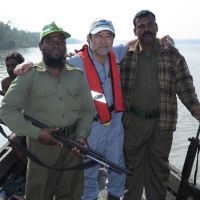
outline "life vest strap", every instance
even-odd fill
[[[113,112],[115,108],[114,105],[114,104],[110,106],[109,105],[108,109],[111,114],[112,110]],[[93,119],[93,121],[98,121],[99,119],[99,115],[97,113]]]

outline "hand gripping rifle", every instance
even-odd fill
[[[200,130],[200,124],[197,133],[196,138],[193,137],[188,139],[190,142],[184,164],[181,175],[181,181],[180,183],[178,192],[176,196],[176,200],[188,200],[186,199],[190,196],[194,197],[194,200],[199,200],[200,198],[200,187],[199,189],[196,185],[196,180],[198,168],[198,158],[200,147],[200,142],[199,138]],[[189,178],[191,173],[194,161],[196,156],[197,156],[197,160],[195,173],[194,180],[194,184],[193,184],[189,182]]]
[[[116,164],[106,159],[104,155],[96,151],[89,147],[86,147],[83,145],[68,137],[65,137],[63,133],[64,133],[64,130],[61,129],[53,133],[53,137],[57,140],[61,142],[65,147],[70,148],[77,148],[81,153],[85,155],[85,157],[89,158],[97,163],[101,164],[102,165],[108,169],[120,174],[132,175],[132,172],[127,169]],[[24,115],[24,118],[27,120],[31,121],[32,124],[40,128],[49,128],[49,127],[42,123],[26,115]]]

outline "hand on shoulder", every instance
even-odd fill
[[[29,69],[33,67],[33,63],[30,61],[26,61],[16,66],[16,68],[14,70],[14,74],[18,75],[22,75],[26,74],[26,73]]]
[[[175,47],[175,44],[173,38],[172,38],[168,35],[166,35],[160,39],[162,45],[169,47]]]

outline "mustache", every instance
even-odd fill
[[[143,33],[142,37],[143,35],[143,37],[147,35],[153,35],[152,32],[148,31],[144,32],[146,33]]]

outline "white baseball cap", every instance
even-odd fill
[[[115,34],[115,30],[113,25],[112,22],[112,21],[104,19],[95,19],[97,20],[93,21],[90,27],[90,29],[89,33],[94,34],[95,34],[101,31],[106,30],[110,31],[114,34]]]

